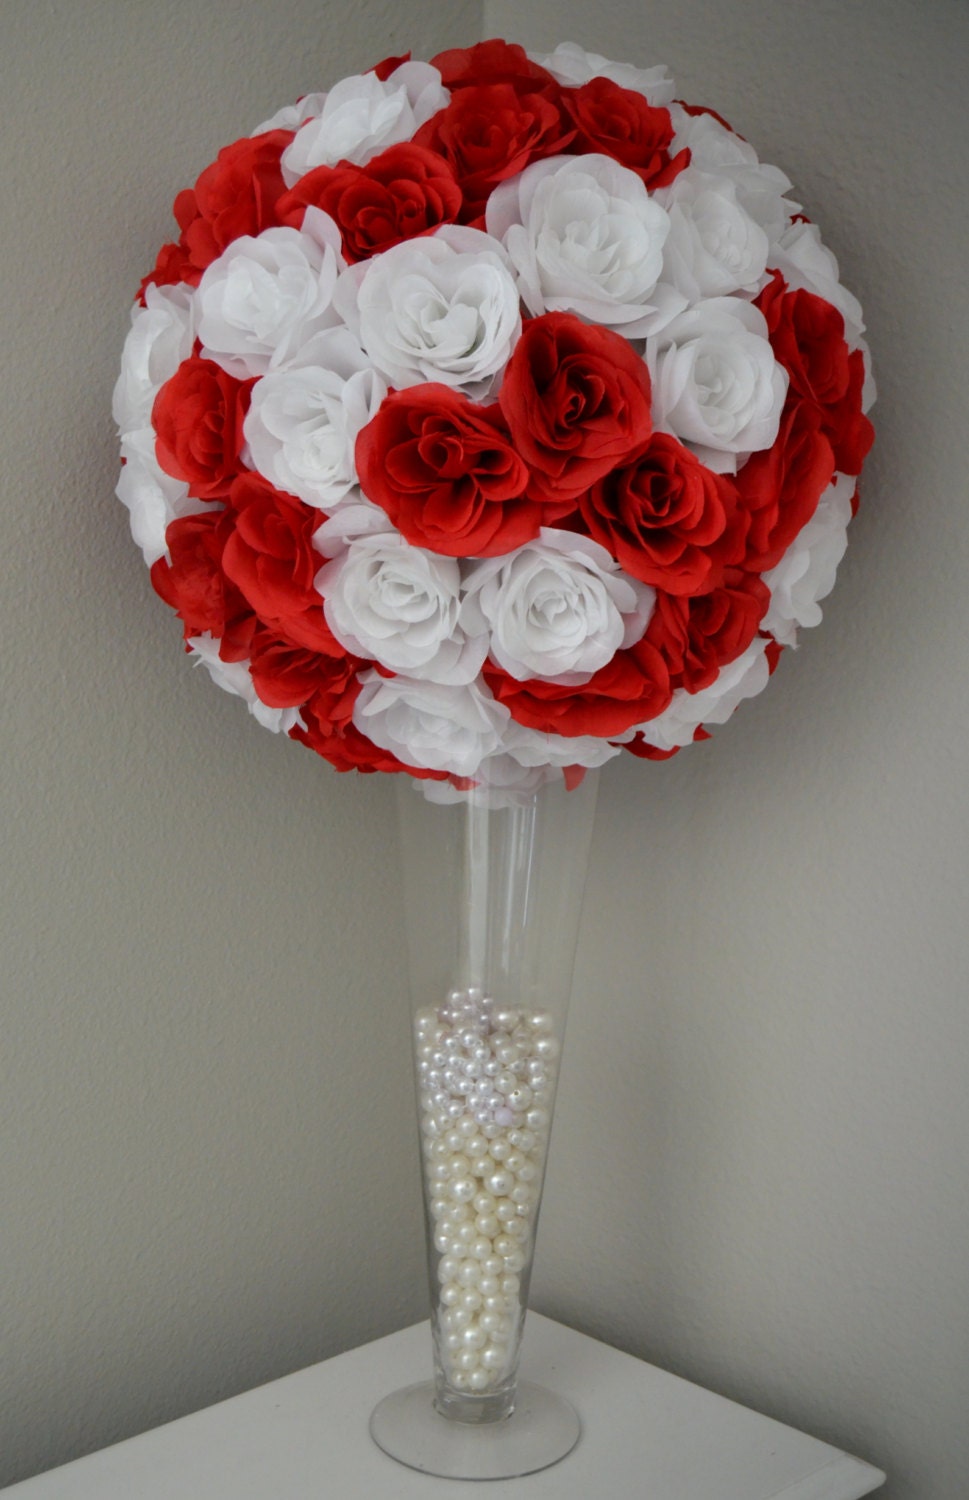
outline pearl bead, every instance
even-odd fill
[[[545,1131],[548,1128],[549,1120],[547,1112],[541,1108],[532,1108],[527,1112],[526,1121],[529,1128],[537,1132]]]
[[[488,1306],[488,1299],[496,1296],[499,1292],[499,1282],[496,1277],[482,1275],[478,1283],[478,1287],[485,1301],[485,1305]]]
[[[502,1368],[506,1360],[506,1355],[503,1349],[493,1346],[484,1350],[481,1357],[481,1363],[485,1371],[494,1371]]]
[[[446,1349],[453,1353],[457,1353],[462,1347],[461,1333],[453,1332],[445,1335],[444,1342]]]
[[[475,1259],[466,1259],[460,1265],[457,1275],[457,1281],[463,1288],[472,1288],[480,1283],[480,1268],[479,1261]]]
[[[483,1347],[487,1341],[486,1332],[479,1326],[472,1326],[464,1330],[462,1337],[465,1348],[477,1350]]]
[[[471,1252],[480,1263],[491,1257],[493,1250],[492,1241],[483,1235],[473,1241],[471,1247]]]
[[[477,1127],[474,1119],[470,1116],[463,1116],[459,1122],[457,1127],[462,1137],[466,1138],[475,1135]]]
[[[443,1282],[449,1281],[456,1277],[462,1263],[459,1258],[453,1255],[444,1255],[438,1263],[437,1272],[439,1279]]]
[[[486,1180],[486,1185],[489,1191],[496,1197],[506,1197],[514,1185],[515,1180],[511,1173],[503,1170],[495,1170]]]
[[[518,1081],[514,1073],[505,1071],[498,1074],[495,1080],[495,1089],[502,1095],[507,1097],[515,1090]]]
[[[463,1295],[462,1288],[455,1283],[451,1282],[444,1286],[441,1290],[439,1297],[441,1304],[446,1307],[451,1307],[460,1303]]]
[[[479,1367],[471,1372],[469,1379],[469,1383],[471,1391],[481,1391],[486,1389],[490,1383],[490,1378],[487,1369]]]
[[[455,1178],[448,1187],[452,1197],[459,1203],[469,1203],[475,1195],[477,1188],[477,1184],[474,1178],[470,1176],[463,1176]]]
[[[501,1288],[503,1293],[508,1297],[518,1298],[520,1290],[520,1281],[516,1274],[510,1272],[501,1278]]]
[[[491,1276],[498,1276],[506,1269],[503,1258],[497,1255],[492,1255],[481,1260],[481,1269],[484,1274]]]
[[[517,1205],[530,1205],[534,1196],[529,1186],[524,1183],[512,1189],[510,1196],[513,1202]]]
[[[482,1191],[476,1195],[473,1201],[473,1206],[476,1211],[481,1214],[492,1214],[496,1208],[497,1200],[489,1193]]]
[[[503,1314],[506,1310],[507,1300],[501,1293],[489,1295],[483,1297],[483,1305],[485,1314]]]
[[[490,1142],[489,1149],[489,1154],[495,1161],[502,1162],[506,1160],[512,1149],[507,1141],[504,1137],[500,1136]]]
[[[477,1311],[483,1306],[483,1299],[479,1290],[470,1288],[459,1292],[461,1303],[462,1306],[471,1311]]]
[[[481,1214],[475,1217],[475,1227],[481,1235],[492,1239],[499,1231],[499,1220],[494,1214]]]
[[[476,1178],[484,1178],[490,1173],[493,1168],[493,1161],[490,1155],[482,1155],[473,1160],[471,1164],[471,1171]]]
[[[538,1171],[537,1167],[526,1159],[516,1171],[516,1175],[520,1183],[532,1183],[538,1178]]]
[[[445,1253],[451,1249],[452,1243],[450,1233],[445,1230],[438,1229],[434,1234],[433,1241],[435,1248],[440,1252]]]
[[[501,1006],[494,1011],[494,1023],[497,1028],[505,1032],[510,1032],[519,1024],[521,1017],[521,1012],[511,1007]]]
[[[522,1251],[516,1249],[512,1254],[504,1257],[504,1263],[508,1270],[514,1272],[521,1271],[525,1265],[525,1257]]]
[[[507,1199],[503,1199],[498,1204],[496,1210],[496,1218],[502,1223],[506,1224],[514,1219],[517,1213],[516,1206]]]
[[[476,1239],[476,1233],[472,1222],[465,1222],[460,1225],[454,1235],[454,1239],[457,1245],[468,1246]]]
[[[483,1333],[491,1333],[499,1330],[503,1325],[504,1319],[501,1313],[496,1311],[481,1313],[478,1321],[479,1329],[483,1330],[482,1341],[484,1341]]]
[[[479,1356],[476,1349],[463,1349],[457,1356],[457,1363],[460,1369],[466,1372],[470,1372],[477,1368],[479,1364]]]
[[[504,1234],[495,1238],[493,1243],[495,1253],[503,1258],[514,1252],[517,1247],[516,1242],[509,1234]]]

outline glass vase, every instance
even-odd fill
[[[518,1378],[519,1359],[597,789],[597,772],[589,771],[569,790],[562,775],[527,793],[499,794],[481,787],[443,804],[426,799],[427,784],[401,780],[398,793],[412,1005],[412,1028],[429,1271],[434,1379],[385,1397],[371,1417],[371,1434],[384,1452],[418,1470],[450,1477],[498,1479],[533,1472],[561,1459],[578,1440],[579,1419],[564,1398]]]

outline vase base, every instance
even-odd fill
[[[435,1476],[473,1480],[494,1480],[518,1477],[544,1469],[564,1458],[575,1446],[580,1433],[580,1422],[570,1403],[545,1387],[526,1381],[519,1382],[515,1411],[501,1422],[474,1425],[443,1418],[434,1407],[435,1383],[427,1381],[404,1388],[384,1398],[373,1411],[370,1422],[371,1437],[386,1454],[410,1468]]]

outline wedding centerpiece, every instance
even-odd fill
[[[163,247],[136,298],[114,401],[124,463],[118,489],[157,592],[179,617],[185,651],[267,728],[300,742],[339,769],[398,773],[407,820],[418,803],[455,823],[448,877],[455,942],[439,990],[414,996],[436,1343],[436,1407],[463,1427],[492,1428],[514,1408],[519,1343],[573,951],[560,934],[554,997],[545,994],[549,949],[535,938],[539,863],[579,870],[591,825],[590,773],[621,753],[664,760],[725,722],[740,702],[760,692],[800,629],[816,625],[844,550],[871,431],[873,389],[860,309],[786,178],[710,109],[679,102],[667,68],[615,63],[566,43],[545,57],[491,40],[420,62],[398,56],[290,105],[226,148],[174,202],[179,237]],[[575,928],[582,881],[558,879],[538,901],[545,918]]]

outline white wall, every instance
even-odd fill
[[[289,98],[410,44],[418,56],[479,35],[480,4],[314,0],[5,1],[1,15],[4,417],[0,453],[0,573],[3,849],[0,947],[0,1484],[418,1318],[424,1295],[398,963],[399,897],[388,842],[392,789],[371,779],[337,776],[304,751],[270,738],[181,661],[174,622],[152,595],[117,501],[109,400],[131,292],[168,230],[167,202],[223,145]],[[965,1490],[969,1382],[967,892],[965,495],[967,55],[969,10],[940,0],[679,0],[679,5],[490,2],[487,29],[546,46],[567,35],[610,55],[670,62],[687,97],[713,104],[792,175],[866,307],[880,382],[879,437],[846,565],[822,627],[715,740],[667,765],[616,764],[606,771],[535,1286],[536,1305],[890,1467],[889,1500],[956,1500]]]
[[[408,1037],[397,981],[398,888],[385,862],[392,793],[373,779],[338,777],[308,752],[267,735],[182,661],[176,624],[153,595],[113,491],[118,467],[109,403],[133,291],[171,228],[170,201],[227,142],[245,133],[280,105],[411,44],[420,57],[480,34],[478,2],[431,8],[416,0],[155,0],[4,0],[0,7],[3,418],[0,442],[0,828],[0,1486],[415,1319],[425,1304],[411,1131],[412,1088],[398,1054]]]
[[[609,56],[670,64],[685,98],[712,105],[792,177],[866,309],[879,384],[878,434],[845,567],[821,625],[714,742],[661,767],[629,763],[607,768],[535,1281],[535,1305],[868,1457],[891,1471],[886,1500],[958,1500],[969,1486],[969,1003],[969,782],[966,393],[969,383],[969,283],[966,279],[969,7],[944,0],[680,0],[676,3],[486,0],[486,31],[545,49],[569,37]]]

